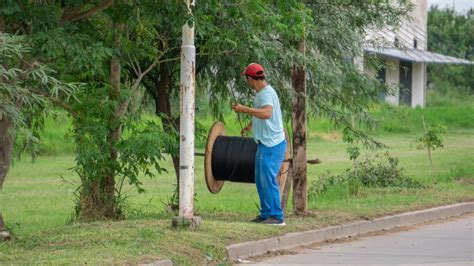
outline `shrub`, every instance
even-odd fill
[[[393,157],[387,152],[381,154],[377,153],[373,155],[367,155],[361,160],[355,160],[353,166],[347,169],[344,173],[337,175],[332,174],[328,172],[324,175],[320,176],[315,180],[311,182],[308,192],[309,199],[322,195],[332,187],[339,186],[346,186],[351,195],[358,195],[359,189],[361,186],[370,187],[381,187],[385,188],[389,187],[398,188],[421,188],[424,186],[419,182],[410,178],[404,174],[404,169],[399,167],[399,163],[398,159]]]
[[[350,177],[358,179],[366,186],[379,187],[394,187],[417,188],[423,187],[421,183],[408,177],[404,173],[404,169],[399,167],[399,161],[397,158],[393,157],[387,152],[382,155],[378,154],[371,156],[367,156],[361,161],[356,161],[353,169],[348,169],[346,174]]]

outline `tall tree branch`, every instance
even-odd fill
[[[57,98],[53,97],[47,93],[36,89],[30,88],[30,91],[35,94],[42,96],[46,98],[54,104],[61,107],[70,113],[73,114],[72,109],[72,107],[64,102]]]
[[[143,72],[142,73],[140,69],[140,72],[132,87],[132,90],[136,90],[138,87],[140,83],[144,76],[156,66],[160,61],[156,60]]]
[[[109,7],[113,4],[114,4],[114,0],[106,0],[96,6],[93,7],[88,10],[78,13],[82,7],[73,9],[69,12],[65,12],[61,18],[59,23],[60,25],[64,25],[65,23],[72,22],[91,16],[97,12],[101,11]]]
[[[0,14],[0,33],[4,33],[5,31],[5,21],[3,15]]]

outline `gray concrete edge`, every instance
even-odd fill
[[[462,215],[467,213],[474,212],[474,202],[468,202],[422,210],[404,213],[383,217],[368,221],[361,221],[348,224],[308,231],[289,233],[282,236],[266,239],[230,245],[226,247],[226,252],[227,258],[231,261],[264,254],[270,251],[282,250],[295,248],[301,246],[313,244],[329,240],[334,240],[383,230],[387,230],[399,227],[409,226],[444,218]]]

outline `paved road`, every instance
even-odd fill
[[[408,231],[390,233],[362,238],[349,242],[336,243],[297,250],[298,254],[266,258],[255,263],[264,264],[307,264],[318,265],[339,264],[362,265],[374,264],[379,265],[418,264],[445,265],[474,265],[474,215],[447,220],[437,224],[431,224],[415,227]]]

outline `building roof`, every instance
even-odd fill
[[[394,58],[407,61],[411,61],[419,63],[429,63],[452,64],[461,64],[474,65],[474,61],[471,61],[457,58],[427,51],[415,49],[407,49],[385,48],[366,48],[365,51],[370,54],[374,54],[387,57]]]

